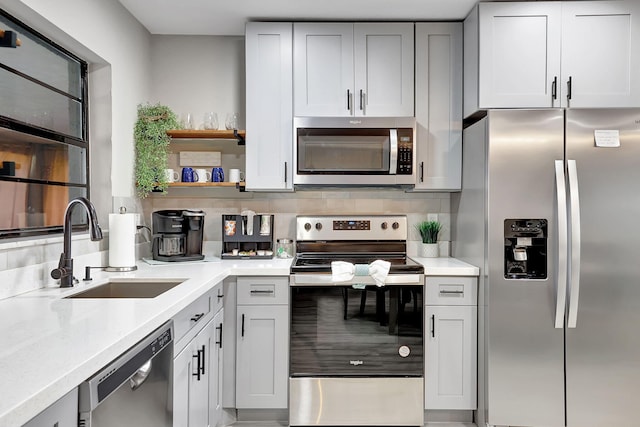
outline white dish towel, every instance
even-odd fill
[[[376,260],[369,264],[354,264],[342,261],[334,261],[331,263],[332,273],[332,281],[337,282],[342,282],[352,280],[356,276],[370,275],[373,278],[377,286],[381,287],[385,285],[386,278],[390,269],[390,262],[382,260]]]

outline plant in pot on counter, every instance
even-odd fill
[[[422,243],[420,247],[420,257],[438,257],[438,235],[442,228],[442,224],[437,221],[422,221],[415,226],[421,237]]]
[[[145,198],[151,191],[160,191],[165,193],[168,186],[167,178],[164,172],[168,167],[168,157],[170,138],[167,134],[167,130],[182,128],[177,116],[169,107],[158,104],[138,105],[138,114],[134,129],[135,149],[135,174],[137,193],[140,198]]]

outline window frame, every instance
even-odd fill
[[[34,143],[60,143],[85,149],[85,183],[65,182],[52,182],[44,180],[20,177],[0,176],[0,181],[5,181],[30,184],[40,184],[64,187],[85,188],[87,198],[91,197],[89,125],[88,120],[89,116],[88,109],[89,104],[88,95],[88,63],[30,26],[21,21],[0,8],[0,16],[18,26],[23,28],[43,43],[80,64],[80,98],[70,93],[65,92],[23,72],[0,62],[0,68],[65,97],[80,103],[81,123],[81,138],[53,130],[29,124],[0,114],[0,138],[6,132],[33,140]],[[24,228],[0,229],[0,241],[12,238],[22,237],[43,236],[63,233],[63,224],[59,225]],[[83,231],[88,230],[88,224],[84,215],[79,218],[74,215],[73,231]],[[78,219],[84,222],[77,223]]]

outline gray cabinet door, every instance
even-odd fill
[[[214,338],[215,325],[212,319],[174,359],[174,393],[173,401],[174,425],[193,427],[207,427],[209,423],[209,377],[211,370],[209,355],[211,351]]]
[[[353,55],[353,23],[294,23],[294,67],[295,71],[293,83],[294,93],[294,115],[299,116],[348,116],[352,115],[354,88]]]
[[[214,336],[211,345],[211,350],[209,354],[209,427],[216,427],[220,422],[222,418],[222,396],[223,354],[222,350],[223,344],[223,335],[222,331],[224,310],[222,309],[217,312],[212,321],[214,328]]]
[[[236,408],[287,408],[288,400],[288,309],[288,305],[243,305],[237,307],[237,332],[236,393]]]
[[[425,342],[425,409],[472,410],[477,408],[476,357],[477,345],[477,306],[427,306],[425,310],[426,315]]]
[[[559,98],[553,99],[552,92],[554,81],[559,85],[560,71],[561,27],[561,2],[514,2],[512,3],[479,3],[479,80],[478,87],[479,105],[480,109],[501,108],[550,107],[559,106]]]
[[[416,105],[415,109],[417,132],[417,155],[416,160],[417,180],[414,190],[439,191],[461,190],[462,142],[462,23],[416,23],[416,48],[415,53],[416,69],[415,92]]]
[[[265,23],[249,22],[246,28],[246,132],[246,187],[250,190],[293,190],[292,174],[293,148],[293,96],[292,81],[293,77],[292,58],[292,23]]]
[[[414,113],[414,23],[355,23],[354,28],[354,67],[355,77],[353,114],[357,116],[392,117],[412,117]]]
[[[640,19],[640,4],[636,1],[562,2],[562,93],[562,107],[596,108],[601,107],[640,107],[640,30],[640,26],[634,20]],[[571,97],[567,98],[568,83],[571,79]]]

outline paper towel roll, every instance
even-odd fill
[[[109,214],[109,267],[130,267],[135,266],[136,262],[135,249],[136,223],[136,214]]]

